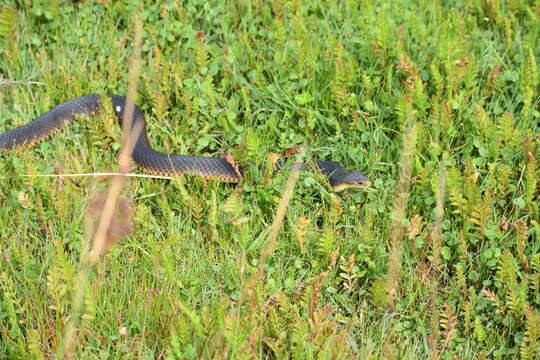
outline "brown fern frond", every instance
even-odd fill
[[[527,271],[529,270],[529,266],[527,258],[525,253],[525,249],[527,244],[528,232],[528,226],[526,222],[522,219],[518,219],[516,223],[516,247],[518,256],[522,264]]]
[[[489,300],[496,309],[496,313],[500,314],[504,314],[504,306],[493,291],[485,289],[480,292]]]
[[[443,344],[443,349],[447,347],[453,335],[456,330],[457,318],[450,304],[444,304],[444,308],[441,312],[440,327],[444,330],[442,334],[444,339]]]

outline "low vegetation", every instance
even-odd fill
[[[34,175],[75,174],[117,171],[122,133],[110,111],[86,117],[36,147],[0,154],[0,359],[132,359],[266,358],[323,359],[536,359],[540,358],[539,125],[540,1],[500,0],[438,1],[306,0],[83,1],[5,0],[0,8],[0,132],[25,124],[58,103],[93,92],[126,94],[130,88],[147,117],[151,144],[160,151],[217,156],[226,151],[247,168],[247,181],[237,186],[188,176],[172,180],[130,177],[122,181],[99,177],[39,177]],[[366,173],[373,183],[369,189],[333,193],[324,179],[313,173],[285,170],[275,174],[261,169],[274,155],[297,147],[301,150],[289,159],[330,159]],[[115,187],[120,191],[109,234],[103,235],[107,246],[96,259],[94,234],[107,203],[104,193]]]

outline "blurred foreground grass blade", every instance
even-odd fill
[[[408,126],[403,137],[403,148],[400,163],[397,193],[391,228],[391,247],[389,261],[389,268],[387,277],[388,306],[393,309],[395,298],[399,292],[400,274],[403,249],[403,241],[405,212],[409,197],[409,194],[414,155],[416,150],[417,130],[418,125],[416,121],[412,121]]]
[[[57,354],[59,358],[73,359],[77,356],[76,347],[77,335],[84,306],[85,297],[95,295],[88,293],[89,274],[92,269],[99,261],[106,247],[130,232],[130,225],[120,231],[123,226],[114,221],[114,218],[121,216],[118,205],[121,201],[120,207],[124,208],[126,214],[130,211],[128,203],[123,200],[120,195],[126,180],[125,174],[129,172],[131,165],[130,161],[133,148],[142,128],[138,126],[131,127],[131,123],[134,112],[134,102],[140,74],[140,56],[143,29],[141,21],[138,16],[134,15],[135,30],[134,49],[129,75],[129,80],[127,94],[126,109],[122,123],[123,128],[122,147],[118,162],[119,172],[123,175],[114,177],[107,193],[100,201],[101,211],[94,211],[99,214],[99,219],[93,227],[95,232],[89,236],[94,238],[90,249],[84,245],[81,251],[80,267],[73,295],[71,313],[64,331],[64,341]],[[110,237],[116,237],[115,241]]]

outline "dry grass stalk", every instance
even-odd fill
[[[100,216],[91,250],[87,254],[87,248],[83,249],[81,253],[81,263],[75,286],[71,313],[66,326],[63,343],[57,354],[57,358],[74,359],[74,348],[85,296],[88,279],[88,273],[92,265],[96,264],[107,244],[112,221],[126,176],[114,176]],[[134,111],[134,102],[127,100],[123,124],[123,140],[121,153],[119,159],[119,173],[124,174],[128,173],[131,165],[131,154],[136,140],[143,128],[140,126],[131,130],[131,122]],[[135,31],[134,52],[131,63],[127,99],[133,99],[136,93],[140,70],[140,54],[142,39],[142,25],[140,19],[134,15]]]
[[[439,321],[438,284],[438,276],[441,264],[440,256],[442,245],[442,222],[444,218],[445,196],[447,174],[444,162],[441,162],[438,177],[438,184],[436,194],[436,210],[435,208],[436,218],[432,230],[430,238],[432,243],[432,270],[430,273],[430,279],[428,288],[429,294],[429,306],[431,313],[429,346],[431,351],[430,358],[435,359],[440,356],[439,343],[440,332],[439,329]]]
[[[134,53],[131,63],[130,75],[127,96],[126,106],[122,126],[122,138],[123,140],[121,153],[119,159],[119,172],[124,175],[130,171],[131,163],[131,155],[137,139],[142,129],[142,123],[138,123],[136,127],[132,128],[131,124],[134,111],[134,104],[131,99],[135,98],[140,70],[140,52],[142,40],[142,24],[136,15],[135,18],[135,30]],[[107,243],[107,233],[110,226],[116,205],[125,180],[125,176],[115,176],[112,181],[95,236],[92,249],[89,255],[89,261],[93,264],[97,263],[101,254]]]
[[[299,175],[299,171],[301,167],[301,162],[297,161],[292,167],[291,171],[283,191],[283,194],[279,202],[277,211],[274,217],[274,220],[271,226],[269,235],[261,254],[261,258],[259,264],[261,267],[265,260],[273,251],[276,245],[276,239],[282,224],[291,198],[293,194],[295,185],[298,180]]]
[[[444,218],[445,198],[445,194],[447,175],[445,164],[441,163],[438,176],[438,184],[436,198],[436,207],[435,211],[436,217],[434,225],[432,229],[431,236],[432,248],[433,254],[432,263],[435,270],[439,272],[441,261],[440,256],[442,245],[442,222]]]
[[[249,303],[249,312],[254,314],[258,311],[255,299],[257,295],[257,288],[262,282],[264,274],[264,265],[265,259],[273,253],[277,243],[276,239],[282,224],[291,198],[293,194],[294,188],[299,176],[299,171],[301,167],[299,159],[292,167],[292,168],[286,183],[272,224],[261,236],[269,235],[262,250],[258,266],[258,270],[253,273],[246,282],[242,289],[242,291],[236,306],[235,317],[235,322],[240,323],[240,310],[244,303]],[[261,330],[257,327],[252,330],[255,333]]]

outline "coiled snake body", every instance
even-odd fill
[[[142,110],[134,105],[131,129],[141,128],[131,156],[134,162],[140,167],[149,172],[174,176],[185,174],[195,174],[207,178],[214,178],[227,182],[239,182],[243,180],[242,168],[232,164],[225,158],[168,154],[157,152],[150,147],[147,136],[145,119]],[[34,145],[44,140],[65,124],[74,121],[77,115],[88,115],[96,113],[101,107],[101,94],[90,94],[63,102],[26,125],[8,131],[0,135],[0,152],[24,145]],[[369,180],[359,171],[346,171],[339,163],[331,161],[317,161],[314,167],[327,176],[331,186],[335,189],[347,187],[361,187],[369,185]],[[118,118],[123,122],[126,106],[126,98],[122,96],[109,94],[113,108]]]

